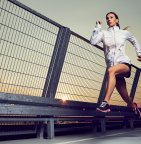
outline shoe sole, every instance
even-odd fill
[[[112,111],[110,109],[104,110],[102,110],[98,108],[95,110],[106,113]]]

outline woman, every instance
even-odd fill
[[[107,24],[110,27],[106,30],[101,30],[101,24],[103,24],[99,21],[96,22],[96,26],[93,32],[90,40],[91,44],[95,45],[101,42],[103,43],[105,58],[105,59],[107,66],[107,74],[108,76],[106,90],[106,94],[104,100],[97,109],[98,110],[102,112],[109,112],[110,110],[109,102],[115,87],[125,102],[131,107],[132,107],[136,114],[137,110],[137,108],[136,107],[128,95],[125,79],[124,77],[130,77],[131,69],[131,62],[128,56],[126,55],[125,50],[125,43],[127,39],[135,48],[137,55],[139,61],[141,61],[141,49],[138,42],[137,41],[133,35],[125,29],[121,30],[120,27],[119,23],[119,19],[116,13],[112,12],[110,12],[106,14],[106,18]]]

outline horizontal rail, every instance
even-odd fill
[[[17,105],[21,105],[30,107],[31,106],[51,106],[63,108],[66,107],[64,108],[69,108],[78,109],[78,108],[86,111],[90,109],[92,109],[94,112],[97,105],[96,103],[82,102],[74,101],[70,101],[68,100],[64,101],[60,99],[53,99],[41,97],[30,96],[18,94],[2,93],[0,93],[0,102],[2,107],[5,103],[5,106],[8,105],[12,104]],[[112,106],[111,104],[111,110],[118,111],[129,111],[131,110],[127,107],[123,106]]]

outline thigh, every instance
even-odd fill
[[[128,65],[122,64],[118,64],[109,68],[111,70],[115,73],[115,75],[126,73],[130,71],[130,69]]]

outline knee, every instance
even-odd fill
[[[107,72],[109,76],[111,76],[115,75],[115,72],[113,68],[111,67],[109,68],[108,68]]]

